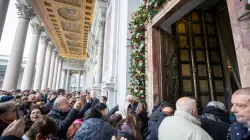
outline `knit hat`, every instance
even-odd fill
[[[15,97],[14,96],[10,96],[7,95],[0,97],[0,102],[6,102],[11,100]]]

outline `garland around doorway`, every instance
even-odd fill
[[[131,49],[130,60],[130,65],[131,63],[129,70],[131,80],[128,88],[129,92],[129,94],[135,97],[136,97],[137,101],[140,101],[145,100],[146,96],[146,84],[145,82],[147,78],[147,76],[145,72],[146,70],[146,65],[145,60],[146,62],[145,54],[146,50],[145,49],[145,37],[146,25],[151,18],[160,10],[163,4],[166,0],[144,0],[144,4],[139,7],[139,10],[131,14],[131,18],[132,18],[131,22],[129,24],[129,29],[132,36],[131,35],[130,44]]]

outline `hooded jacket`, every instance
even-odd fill
[[[174,116],[166,117],[162,122],[158,130],[158,136],[159,140],[213,140],[206,131],[205,131],[199,126],[200,124],[200,122],[194,117],[186,112],[180,110],[176,110]]]

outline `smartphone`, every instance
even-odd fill
[[[16,120],[19,120],[20,118],[19,109],[17,104],[16,106]]]

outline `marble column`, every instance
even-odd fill
[[[94,79],[97,81],[95,81],[96,83],[94,84],[100,85],[102,82],[102,72],[103,58],[103,54],[104,38],[104,31],[105,23],[104,21],[100,21],[99,24],[99,31],[100,29],[99,38],[98,50],[97,55],[97,79]]]
[[[60,85],[60,87],[58,88],[62,89],[66,89],[65,84],[65,70],[64,67],[61,71]]]
[[[72,70],[67,69],[66,77],[65,90],[69,90],[69,86],[70,76],[70,71]]]
[[[10,0],[0,0],[0,40],[1,42],[1,38],[4,26],[7,13],[8,9],[9,3]]]
[[[37,65],[34,81],[34,85],[33,88],[34,90],[38,89],[41,90],[42,79],[43,75],[44,67],[46,52],[46,51],[48,44],[49,40],[50,42],[50,38],[48,36],[44,35],[42,35],[40,39],[40,44],[38,50],[38,55],[37,60],[38,58]]]
[[[50,89],[52,89],[53,78],[55,65],[55,59],[56,61],[57,52],[55,48],[52,52],[52,55],[51,60],[49,73],[48,86],[46,86]]]
[[[20,4],[16,4],[16,6],[18,10],[18,17],[19,19],[12,47],[10,55],[10,59],[9,59],[4,80],[2,89],[7,91],[12,89],[16,89],[17,87],[18,79],[21,66],[24,49],[26,39],[28,28],[29,23],[31,18],[32,18],[36,15],[31,7],[29,7],[25,5]]]
[[[58,53],[55,60],[55,65],[53,77],[52,88],[54,91],[56,88],[56,83],[57,79],[58,67],[60,57]]]
[[[27,62],[24,71],[23,79],[22,80],[21,89],[23,90],[30,89],[32,88],[33,78],[35,70],[36,60],[37,53],[39,40],[41,33],[44,32],[45,29],[40,25],[36,23],[31,23],[32,32],[32,36],[31,43],[29,47],[28,57],[27,58]]]
[[[60,57],[58,67],[58,68],[57,72],[58,70],[57,74],[56,87],[55,89],[59,89],[59,86],[61,77],[61,73],[63,61],[63,59],[64,58]]]
[[[81,73],[83,72],[79,71],[78,75],[77,86],[77,91],[80,91],[80,87],[81,79]]]
[[[53,51],[54,47],[52,44],[50,44],[47,49],[46,55],[44,68],[43,73],[42,83],[41,90],[46,89],[48,85],[49,74],[51,61],[52,49]]]
[[[87,89],[85,87],[86,83],[85,85],[86,81],[86,72],[87,71],[83,72],[82,77],[83,75],[82,84],[82,90],[85,91]]]

